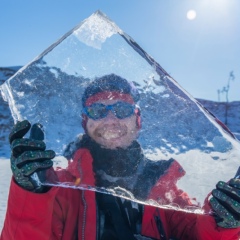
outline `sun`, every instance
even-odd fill
[[[189,10],[187,13],[187,18],[190,20],[194,20],[196,17],[196,11],[194,10]]]

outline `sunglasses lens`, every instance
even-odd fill
[[[124,102],[118,102],[112,106],[112,110],[117,118],[122,119],[126,118],[130,116],[134,113],[134,106],[128,103]]]
[[[89,117],[96,120],[96,119],[100,119],[106,117],[108,113],[108,111],[105,105],[104,104],[96,103],[90,106],[85,108],[85,111],[88,117]]]

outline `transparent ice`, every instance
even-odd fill
[[[83,91],[89,83],[97,77],[113,73],[122,77],[133,83],[140,93],[141,97],[139,103],[141,110],[142,126],[138,140],[146,157],[151,161],[167,160],[173,157],[187,173],[177,181],[177,186],[197,201],[199,207],[181,206],[173,201],[161,207],[168,207],[200,212],[206,197],[219,180],[227,181],[234,176],[239,166],[240,146],[238,141],[218,124],[216,119],[205,109],[188,93],[153,59],[130,37],[105,15],[98,11],[78,25],[31,62],[20,70],[1,86],[1,92],[4,98],[8,103],[15,122],[20,120],[27,119],[32,123],[39,122],[44,126],[45,131],[47,148],[56,151],[57,156],[54,160],[56,170],[67,169],[68,161],[63,155],[66,146],[84,132],[81,123],[81,99]],[[104,192],[142,202],[146,204],[159,205],[156,199],[143,200],[120,186],[106,188],[98,186],[80,184],[76,186],[72,183],[58,181],[58,183],[48,180],[45,184]]]

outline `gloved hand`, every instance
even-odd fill
[[[236,228],[240,227],[240,179],[232,179],[227,183],[221,181],[217,183],[216,188],[212,192],[213,197],[210,199],[210,203],[214,212],[214,215],[217,225],[224,228]]]
[[[43,142],[44,136],[41,124],[35,124],[31,127],[31,124],[27,120],[23,120],[25,121],[19,122],[15,125],[10,133],[9,137],[9,141],[11,145],[12,154],[10,159],[12,172],[15,180],[21,187],[27,190],[40,193],[45,191],[47,189],[40,183],[46,179],[46,170],[52,167],[53,163],[51,159],[55,158],[55,152],[51,150],[45,150],[47,145]],[[28,132],[30,128],[31,128],[30,136],[29,138],[22,138]]]

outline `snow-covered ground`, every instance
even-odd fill
[[[5,215],[7,204],[8,193],[9,189],[10,181],[12,173],[11,173],[9,161],[8,159],[0,158],[0,233],[1,231],[3,226]]]

